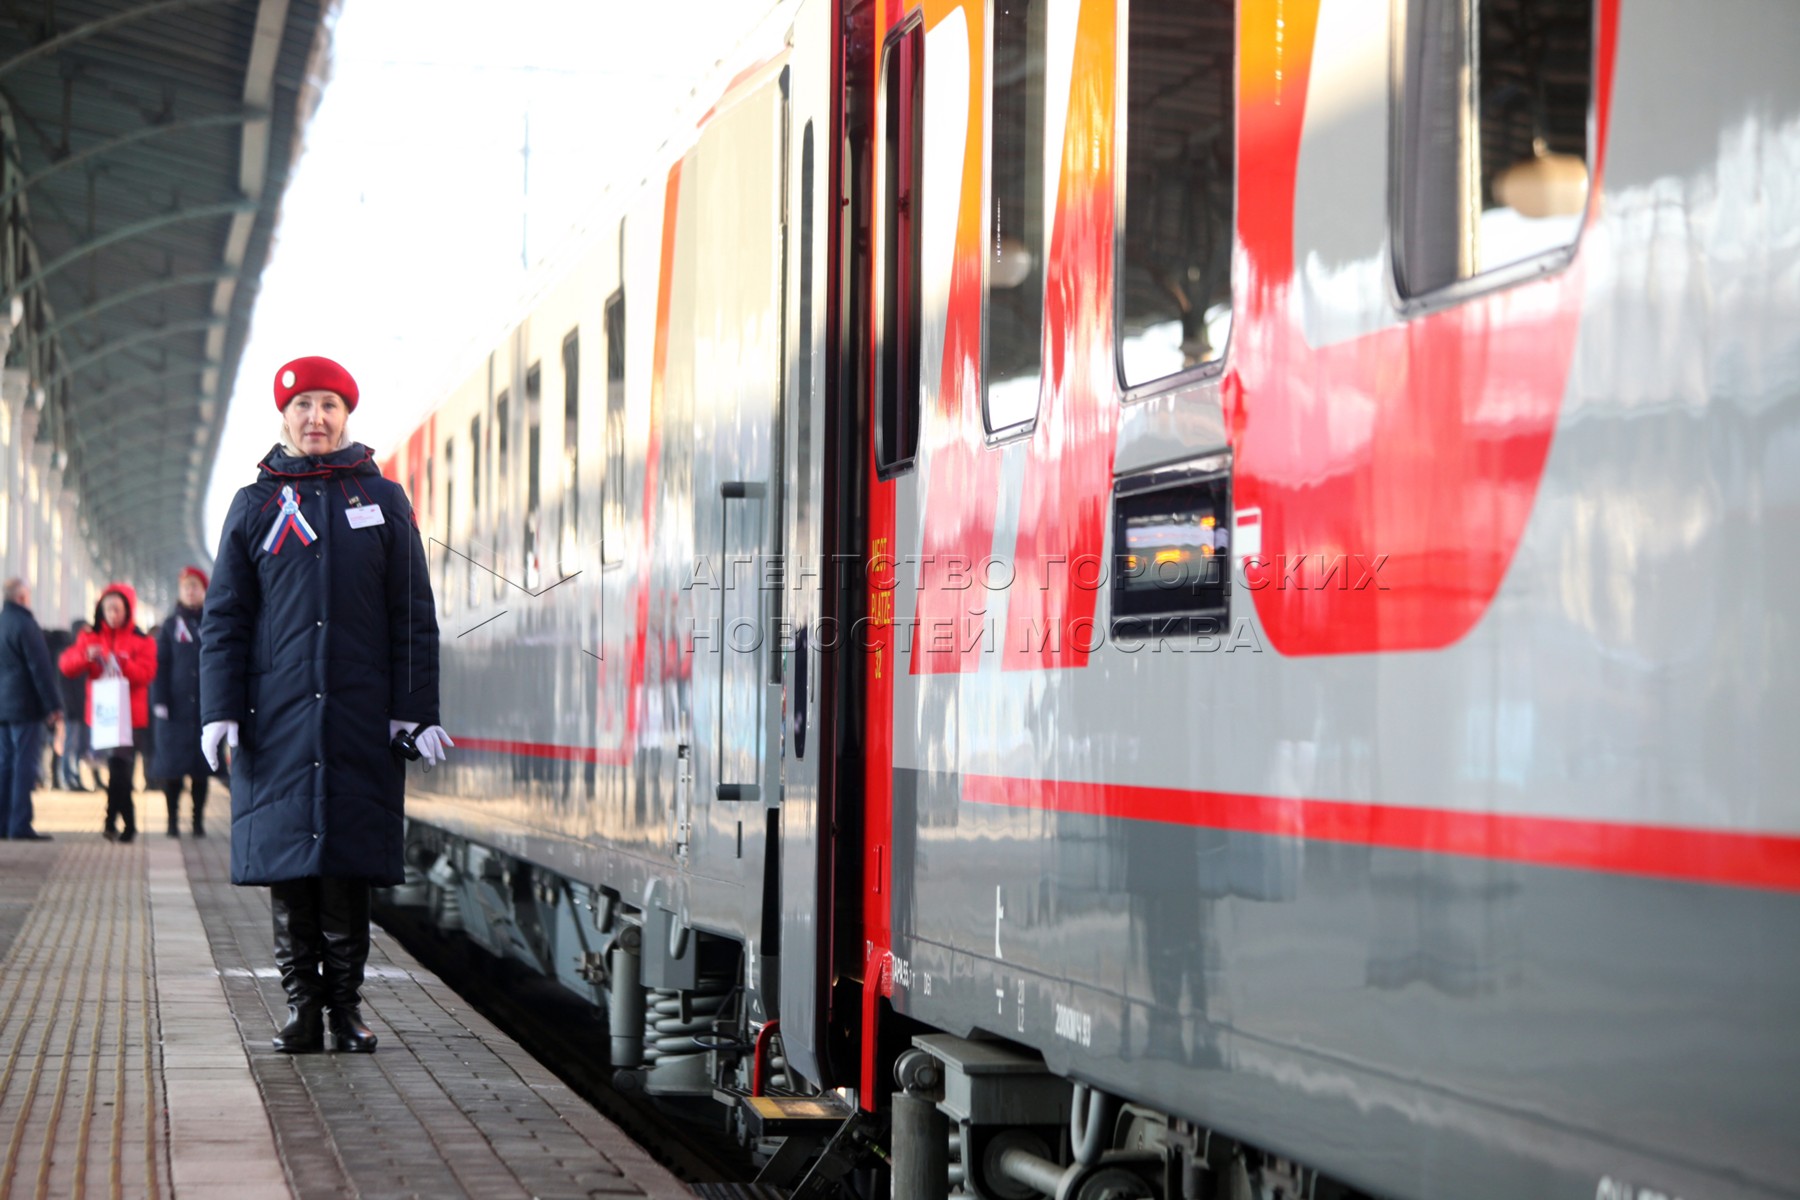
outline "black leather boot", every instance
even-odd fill
[[[167,790],[165,794],[167,805],[167,836],[176,838],[180,837],[179,824],[179,815],[180,795],[179,790]]]
[[[193,814],[192,821],[192,833],[195,838],[202,838],[206,836],[203,820],[207,794],[204,784],[204,777],[200,777],[196,780],[197,785],[194,789],[192,803]]]
[[[378,1045],[378,1038],[363,1022],[359,1006],[354,1004],[346,1006],[334,1006],[330,1009],[328,1018],[333,1040],[333,1047],[337,1052],[354,1053],[374,1053]]]
[[[271,1042],[276,1051],[287,1053],[310,1053],[324,1050],[323,1011],[323,982],[320,972],[322,946],[319,881],[314,877],[271,885],[271,897],[275,958],[283,986],[289,1000],[288,1020]]]
[[[371,897],[368,882],[356,879],[322,878],[320,884],[324,989],[334,1047],[338,1052],[372,1053],[379,1041],[363,1022],[360,1010],[360,990],[370,946]]]

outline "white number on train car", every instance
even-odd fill
[[[1092,1015],[1073,1008],[1057,1001],[1054,1005],[1054,1036],[1068,1040],[1086,1048],[1091,1046],[1092,1032]]]

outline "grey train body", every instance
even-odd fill
[[[749,1024],[777,1016],[794,1084],[857,1088],[870,1105],[891,1090],[894,1046],[868,1043],[871,1012],[912,1029],[998,1042],[1185,1130],[1198,1128],[1316,1170],[1321,1181],[1390,1197],[1553,1197],[1559,1200],[1800,1196],[1800,14],[1791,4],[1649,0],[1596,4],[1610,56],[1603,170],[1570,253],[1547,273],[1572,287],[1577,318],[1559,404],[1515,543],[1478,618],[1453,637],[1400,649],[1293,652],[1267,598],[1233,581],[1230,638],[1109,639],[1078,665],[909,670],[909,652],[868,652],[848,636],[833,657],[819,630],[871,610],[867,557],[927,552],[932,473],[957,467],[928,422],[913,468],[875,477],[868,424],[833,407],[867,403],[849,329],[859,329],[855,165],[841,160],[868,137],[879,155],[882,104],[840,111],[833,57],[866,84],[905,23],[871,30],[869,6],[801,0],[781,8],[759,44],[770,52],[689,141],[673,147],[603,236],[545,285],[521,323],[392,460],[422,523],[451,547],[480,546],[473,563],[432,547],[446,636],[443,723],[470,753],[413,789],[406,899],[610,1006],[616,1054],[649,1058],[652,1093],[708,1094],[733,1066],[677,1038],[658,1048],[650,989],[713,998],[741,986]],[[1282,302],[1310,352],[1402,330],[1463,294],[1419,304],[1396,295],[1394,98],[1387,0],[1296,4],[1288,28],[1315,15],[1294,185],[1291,280]],[[922,128],[922,410],[941,412],[957,326],[960,181],[971,53],[963,4],[925,5]],[[1281,355],[1235,333],[1222,369],[1121,405],[1107,459],[1112,482],[1237,454],[1230,379],[1258,353]],[[1034,516],[1021,498],[1043,445],[1034,438],[987,439],[1000,496],[984,538],[1010,556]],[[1000,802],[1008,781],[1150,798],[1136,814],[1103,803]],[[1054,0],[1050,45],[1081,74],[1077,0]],[[904,570],[892,592],[892,630],[916,629],[927,588]],[[1325,420],[1362,421],[1383,400],[1343,389]],[[1483,321],[1469,321],[1471,360],[1490,352]],[[1446,850],[1443,830],[1492,829]],[[864,560],[834,586],[832,555]],[[858,1056],[880,1057],[872,1097]],[[1103,588],[1095,619],[1108,625],[1114,595]]]

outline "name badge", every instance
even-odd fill
[[[377,505],[349,507],[345,511],[345,516],[351,528],[358,529],[384,524],[385,520],[383,510]]]

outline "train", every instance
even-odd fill
[[[1760,0],[786,0],[747,44],[712,103],[556,262],[520,319],[381,461],[412,497],[434,574],[453,762],[410,781],[405,905],[592,1002],[619,1085],[667,1106],[706,1106],[793,1195],[1056,1197],[1660,1200],[1800,1195],[1800,445],[1800,9]]]

